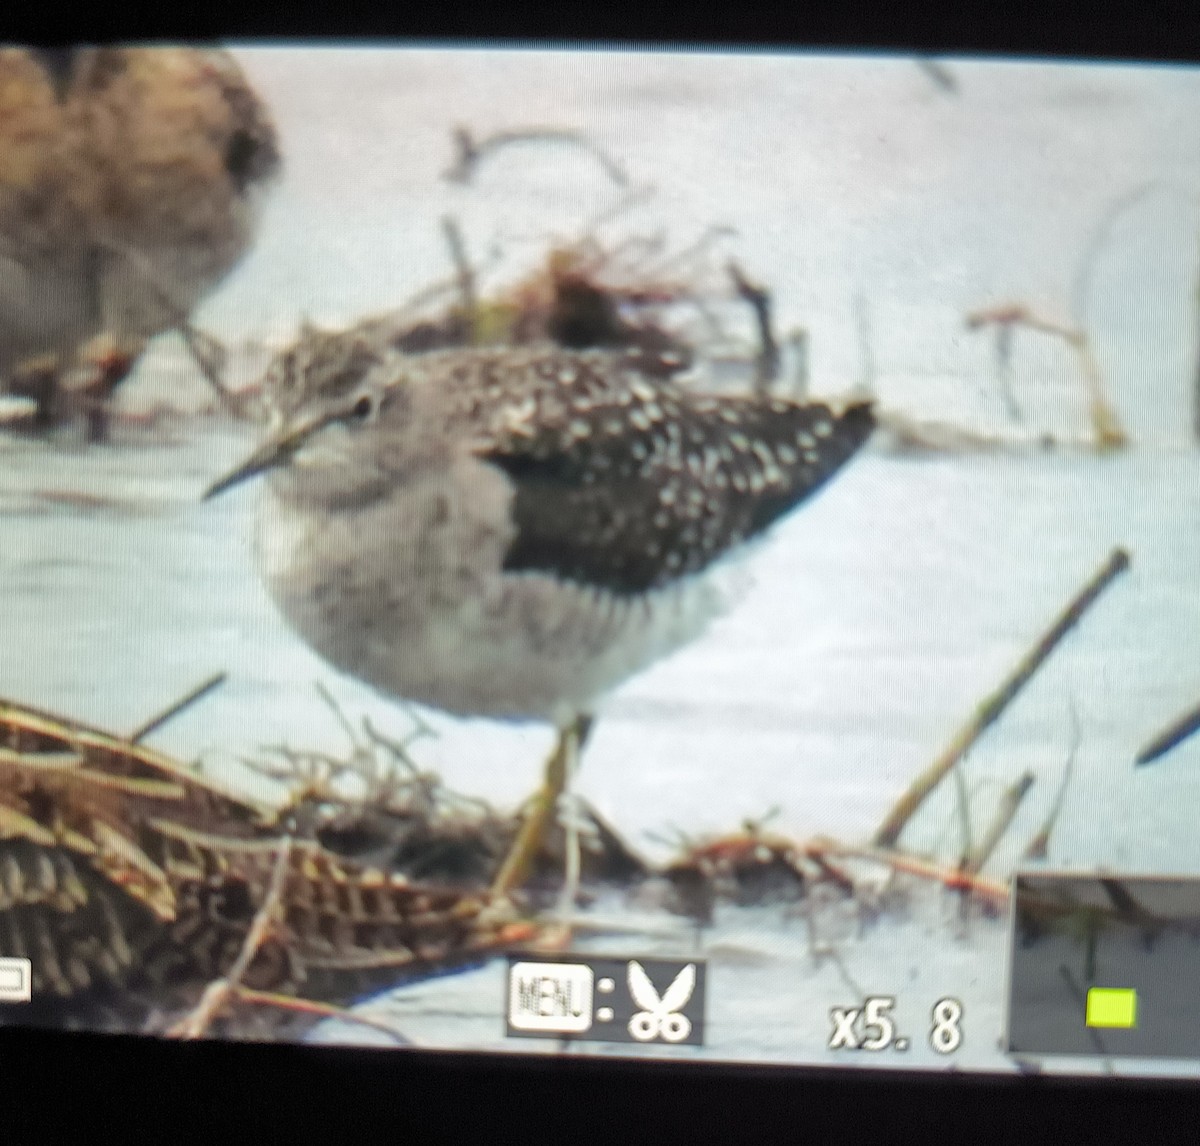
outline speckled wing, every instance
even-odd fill
[[[875,427],[869,404],[853,405],[840,414],[821,404],[800,405],[780,400],[695,395],[672,383],[653,380],[589,354],[550,359],[531,368],[536,375],[557,371],[556,385],[531,386],[520,401],[510,401],[483,458],[504,471],[516,488],[512,509],[516,534],[504,563],[509,570],[538,571],[617,593],[635,594],[662,587],[683,576],[701,571],[736,545],[756,535],[822,487],[861,447]]]

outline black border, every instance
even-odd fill
[[[187,1133],[217,1140],[435,1143],[567,1142],[899,1142],[942,1143],[1135,1141],[1159,1144],[1200,1141],[1200,1083],[773,1068],[586,1059],[218,1044],[0,1030],[0,1140],[50,1142],[124,1133],[130,1141],[177,1140]],[[4,12],[3,39],[47,44],[88,41],[364,39],[402,37],[463,43],[502,37],[512,47],[535,41],[635,47],[779,47],[977,55],[1061,56],[1170,62],[1200,60],[1200,6],[1193,0],[1088,0],[865,3],[861,0],[793,0],[746,4],[733,0],[490,0],[355,0],[252,4],[253,0],[171,5],[140,0],[88,7],[53,1]]]
[[[207,3],[173,4],[166,0],[126,0],[119,4],[80,5],[72,0],[7,5],[0,31],[0,39],[51,44],[83,41],[199,39],[250,40],[402,38],[463,42],[503,39],[514,45],[546,41],[652,47],[801,47],[842,51],[865,50],[936,55],[957,54],[1060,56],[1183,62],[1200,58],[1200,9],[1193,0],[878,0],[583,0],[296,0],[211,0]]]
[[[1058,1143],[1106,1141],[1195,1144],[1200,1133],[1198,1088],[1155,1081],[813,1070],[586,1059],[268,1045],[166,1042],[128,1037],[0,1031],[0,1087],[6,1102],[0,1133],[5,1142],[58,1142],[71,1133],[129,1135],[132,1141],[204,1139],[280,1143],[444,1142],[569,1142],[876,1143]]]

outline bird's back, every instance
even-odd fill
[[[414,366],[443,397],[447,424],[457,425],[478,458],[502,471],[512,484],[514,539],[505,563],[510,570],[537,570],[615,593],[634,594],[660,588],[701,570],[761,532],[823,487],[869,438],[875,424],[869,403],[855,403],[840,411],[827,404],[790,402],[779,398],[705,395],[672,380],[647,377],[632,361],[617,353],[547,350],[444,352],[427,356]]]

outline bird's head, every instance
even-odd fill
[[[330,333],[306,327],[300,339],[274,361],[262,381],[262,392],[269,414],[266,438],[242,463],[210,486],[204,496],[206,501],[257,475],[287,472],[294,480],[327,490],[330,496],[346,493],[369,478],[371,468],[363,463],[374,455],[364,440],[377,435],[381,415],[403,402],[403,389],[388,384],[393,373],[383,368],[395,359],[394,353],[354,331]]]

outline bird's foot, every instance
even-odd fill
[[[554,750],[546,764],[543,783],[531,801],[520,829],[492,884],[492,895],[506,896],[521,886],[528,878],[545,843],[549,828],[577,766],[580,752],[590,730],[591,717],[580,716],[561,732]],[[578,891],[579,868],[578,827],[575,816],[571,815],[566,821],[567,855],[563,892],[573,900]]]

